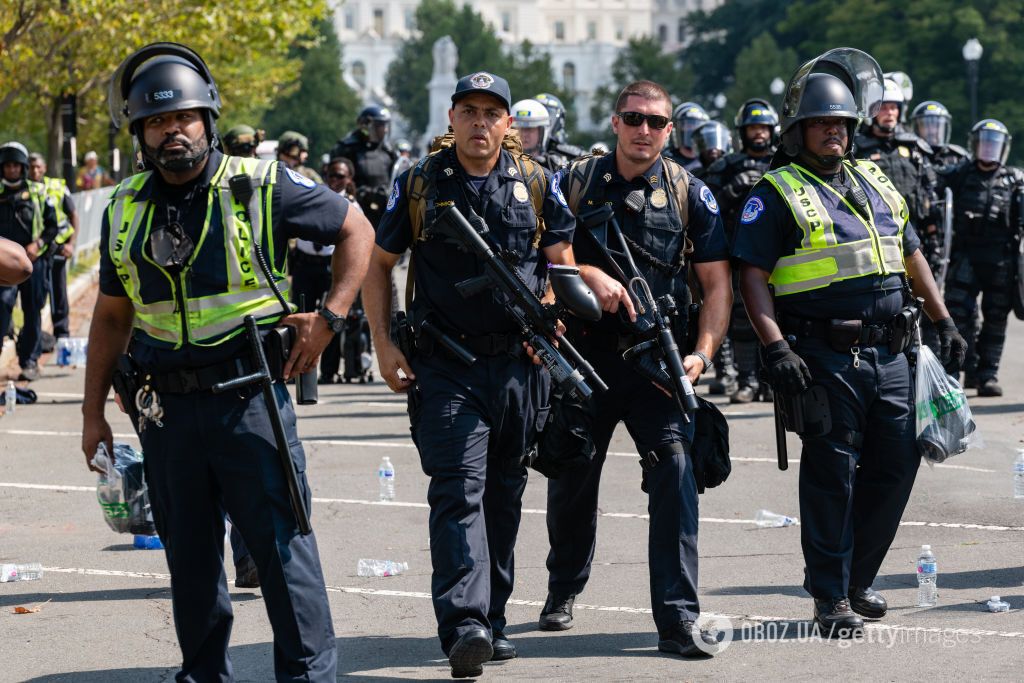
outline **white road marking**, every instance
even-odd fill
[[[301,440],[304,445],[324,445],[392,449],[414,449],[415,445],[411,442],[369,441],[354,439],[328,439],[309,438]],[[57,436],[80,437],[82,432],[35,430],[28,430],[8,429],[0,432],[15,435],[40,436]],[[933,466],[942,469],[949,469],[987,473],[994,473],[998,470],[958,465],[950,465],[942,463]],[[762,457],[731,456],[731,460],[735,462],[766,463],[776,463],[776,458]],[[635,452],[617,452],[609,451],[608,456],[636,458],[640,456]],[[115,433],[114,438],[124,438],[139,439],[135,433]],[[789,458],[790,464],[800,464],[800,458]]]
[[[883,631],[921,632],[954,635],[1024,639],[1024,632],[1009,632],[979,629],[923,627],[894,624],[868,623],[864,628]],[[128,578],[170,580],[170,574],[163,573],[66,567],[43,567],[44,572],[97,576]],[[348,586],[328,586],[326,591],[336,593],[429,600],[432,596],[426,592],[393,590]],[[776,616],[735,614],[708,612],[703,612],[702,616],[710,618],[724,618],[736,622],[781,622],[806,621],[806,618]],[[578,610],[638,614],[651,614],[652,610],[648,608],[625,606],[611,606],[576,603],[573,607]],[[508,604],[530,607],[543,607],[544,601],[514,599],[510,599]]]
[[[914,521],[901,521],[899,526],[994,531],[1017,531],[1024,532],[1024,526],[1010,526],[961,523]],[[428,503],[318,497],[312,497],[313,502],[321,504],[338,504],[425,509],[429,508]],[[0,482],[0,489],[5,488],[39,490],[95,492],[95,487],[71,485],[47,484],[36,484],[12,482]],[[723,524],[756,525],[756,520],[750,519],[699,517],[699,523]],[[634,519],[649,520],[649,514],[633,513],[600,512],[598,516],[608,518]],[[545,515],[546,509],[522,508],[522,514]]]

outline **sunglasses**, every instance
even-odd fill
[[[632,112],[620,112],[616,114],[624,124],[630,127],[639,127],[646,121],[650,129],[655,130],[662,130],[669,124],[670,118],[665,116],[652,114],[648,114]]]

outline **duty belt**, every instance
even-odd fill
[[[163,373],[148,373],[141,369],[139,375],[159,393],[168,394],[189,394],[211,390],[216,384],[248,374],[252,371],[251,363],[248,359],[236,358],[216,364],[193,369],[184,369]]]
[[[594,351],[607,352],[623,352],[639,343],[642,339],[632,334],[625,334],[614,331],[585,328],[579,339],[579,345],[583,348]]]
[[[813,338],[827,341],[833,348],[868,347],[890,344],[893,334],[893,327],[891,323],[870,323],[859,320],[823,319],[809,319],[783,314],[780,321],[784,334],[793,335],[799,338]]]
[[[451,335],[460,344],[474,354],[482,356],[495,356],[508,354],[515,355],[522,351],[522,339],[520,335],[511,333],[494,333],[485,335],[473,336],[457,334]]]

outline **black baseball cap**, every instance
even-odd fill
[[[462,77],[458,82],[454,93],[451,98],[453,105],[465,96],[476,93],[482,93],[491,95],[502,101],[507,111],[510,111],[512,102],[509,84],[505,79],[488,72],[481,71]]]

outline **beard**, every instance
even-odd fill
[[[210,149],[205,134],[197,140],[193,141],[183,136],[169,137],[157,147],[151,147],[141,140],[142,151],[145,157],[160,169],[170,172],[182,172],[193,168],[203,161],[209,153]],[[165,148],[173,142],[181,145],[183,149],[170,151]]]
[[[769,147],[769,142],[766,140],[753,140],[748,142],[748,146],[752,151],[757,152],[762,152],[766,151]]]

